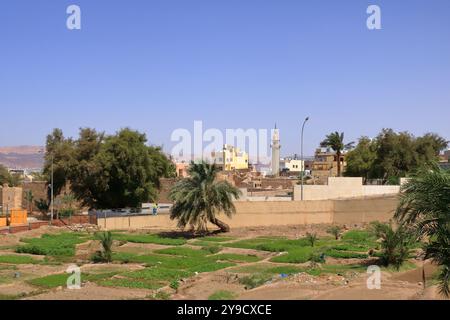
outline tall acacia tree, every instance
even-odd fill
[[[352,142],[345,144],[344,141],[344,132],[340,133],[336,131],[336,132],[328,134],[326,137],[321,143],[321,147],[328,147],[332,149],[332,150],[336,152],[337,160],[337,175],[341,177],[342,171],[341,166],[341,162],[340,160],[342,155],[342,151],[353,148],[354,142]]]
[[[169,195],[174,204],[171,210],[170,219],[178,219],[178,226],[184,229],[188,224],[191,228],[201,232],[207,231],[207,223],[209,222],[219,227],[221,232],[230,232],[230,227],[215,216],[222,211],[226,216],[231,217],[235,210],[233,199],[238,199],[241,193],[239,189],[233,186],[228,181],[218,181],[216,176],[219,170],[216,165],[202,161],[199,163],[192,162],[188,170],[189,177],[179,181],[172,188]]]
[[[399,206],[396,211],[395,216],[400,223],[414,227],[419,237],[429,240],[425,246],[425,258],[431,260],[442,267],[439,276],[439,288],[441,293],[446,297],[450,297],[450,186],[450,172],[440,169],[437,165],[430,168],[420,170],[409,179],[402,187]]]
[[[146,135],[127,128],[122,129],[113,135],[108,135],[89,128],[81,128],[78,140],[73,140],[65,137],[60,129],[55,129],[47,138],[47,147],[45,171],[47,178],[50,174],[53,162],[55,196],[59,194],[67,183],[75,197],[83,206],[97,209],[135,207],[140,207],[141,202],[156,201],[160,178],[172,176],[175,170],[170,160],[159,147],[148,146]]]

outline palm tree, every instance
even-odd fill
[[[412,176],[402,187],[400,202],[395,214],[396,219],[400,222],[414,227],[419,237],[428,239],[428,243],[425,246],[425,259],[429,259],[441,266],[439,278],[439,288],[441,293],[446,297],[450,297],[450,185],[450,172],[442,169],[435,165],[430,168],[422,169]]]
[[[191,162],[190,166],[188,170],[189,177],[182,180],[175,184],[171,190],[169,197],[174,202],[170,216],[171,219],[178,219],[178,226],[183,229],[188,225],[192,228],[202,232],[207,230],[207,223],[210,222],[219,227],[221,232],[229,232],[230,228],[228,225],[216,218],[216,214],[223,212],[226,216],[231,217],[235,210],[233,199],[238,199],[241,193],[240,190],[233,186],[228,181],[217,181],[216,176],[219,170],[216,165],[203,162],[197,163]]]
[[[103,251],[98,251],[93,255],[92,260],[95,262],[106,262],[108,263],[112,261],[112,250],[113,240],[112,233],[109,231],[105,231],[103,232],[99,232],[95,234],[95,238],[99,240],[100,240],[101,246],[102,244]]]
[[[351,142],[346,144],[344,142],[344,132],[340,133],[336,131],[336,132],[330,134],[326,136],[325,140],[322,141],[320,145],[321,147],[325,147],[330,148],[334,151],[336,152],[337,160],[337,175],[341,177],[341,163],[340,158],[341,160],[342,151],[347,150],[352,148],[355,142]]]
[[[386,266],[393,265],[398,270],[408,258],[412,244],[414,243],[414,233],[405,226],[401,225],[394,229],[391,223],[383,223],[375,222],[373,225],[373,232],[376,237],[382,240],[381,243],[381,249],[380,261]]]

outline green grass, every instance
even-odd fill
[[[25,253],[39,255],[59,256],[64,257],[70,257],[75,255],[75,246],[88,240],[89,239],[85,235],[77,233],[63,233],[59,234],[45,234],[40,238],[24,238],[20,241],[26,243],[25,245],[22,245],[16,248],[16,253]]]
[[[332,249],[330,250],[325,251],[325,256],[334,257],[332,258],[349,259],[353,258],[360,259],[364,259],[368,258],[368,254],[362,253],[353,252],[341,251]]]
[[[230,267],[235,266],[236,264],[229,262],[212,262],[210,263],[197,265],[189,268],[187,270],[196,273],[194,272],[202,273],[207,272],[211,272],[219,270]]]
[[[123,273],[123,276],[130,278],[137,279],[153,280],[164,281],[169,281],[179,280],[183,278],[187,278],[193,275],[192,272],[180,270],[167,269],[162,267],[152,267],[150,268],[146,268],[142,270],[134,271]]]
[[[39,261],[32,258],[32,257],[20,255],[0,255],[0,263],[11,264],[35,264],[39,263]]]
[[[142,263],[148,266],[157,266],[169,269],[186,270],[194,272],[205,272],[214,271],[235,265],[232,263],[225,263],[217,262],[220,255],[204,256],[182,256],[166,254],[166,255],[161,254],[159,255],[155,254],[151,255],[138,255],[130,253],[117,253],[113,254],[113,261],[120,261],[124,263]],[[246,259],[246,256],[242,255],[241,259]],[[182,249],[188,249],[190,248],[179,248]],[[192,249],[194,251],[199,251]]]
[[[229,237],[221,237],[210,236],[206,237],[198,238],[199,241],[214,242],[225,242],[234,240],[237,238]]]
[[[124,278],[114,278],[110,279],[107,279],[97,282],[98,285],[108,287],[121,287],[141,289],[146,289],[155,290],[165,286],[167,283],[158,281],[151,280],[147,280]]]
[[[288,253],[277,256],[270,259],[271,262],[288,263],[304,263],[310,260],[311,256],[314,252],[314,248],[310,247],[302,247],[300,248],[293,249],[288,252]]]
[[[182,245],[187,242],[184,238],[174,238],[164,237],[157,234],[133,234],[118,232],[112,234],[114,240],[125,241],[135,243],[149,243],[165,245]]]
[[[219,254],[210,257],[219,260],[224,261],[239,262],[256,262],[262,260],[258,256],[252,255],[232,254],[227,253],[223,254]]]
[[[55,274],[29,280],[27,282],[35,286],[51,289],[49,288],[55,288],[61,286],[66,286],[67,280],[70,275],[66,273],[64,274]]]
[[[258,246],[261,245],[265,245],[278,241],[292,241],[285,238],[281,238],[277,237],[278,238],[268,237],[259,237],[257,238],[241,240],[236,242],[228,243],[224,243],[223,246],[235,248],[252,249],[258,250]]]
[[[339,251],[347,251],[362,252],[366,252],[373,248],[372,246],[361,244],[344,243],[334,246],[332,246],[331,249]]]
[[[208,297],[208,300],[232,300],[236,299],[237,295],[236,293],[229,291],[224,290],[221,290],[217,291]]]
[[[209,254],[210,254],[210,252],[206,250],[190,249],[192,248],[184,247],[172,247],[174,248],[169,248],[157,250],[153,252],[159,254],[176,255],[188,257],[203,257]]]
[[[361,242],[363,243],[367,241],[375,238],[373,234],[371,232],[364,230],[352,230],[344,233],[342,237],[342,240],[349,240],[357,242]]]
[[[154,290],[165,286],[172,282],[181,280],[180,279],[189,277],[193,275],[193,272],[188,271],[168,269],[160,267],[152,267],[141,270],[122,273],[119,278],[101,279],[96,282],[102,286],[137,288]]]
[[[27,281],[29,284],[43,288],[51,289],[52,288],[61,287],[59,286],[65,287],[67,284],[67,280],[71,274],[65,273],[55,274],[33,279]],[[81,279],[82,283],[87,282],[85,281],[96,282],[113,276],[117,273],[100,273],[98,274],[81,274]]]

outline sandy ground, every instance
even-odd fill
[[[25,298],[28,300],[87,300],[85,299],[94,300],[113,300],[136,299],[143,299],[152,293],[152,290],[119,288],[101,287],[91,283],[88,283],[80,289],[58,289],[45,293]]]
[[[398,299],[402,300],[423,299],[428,300],[441,299],[436,286],[428,286],[432,284],[427,280],[428,285],[424,290],[422,275],[422,263],[415,269],[402,272],[383,272],[381,289],[368,290],[366,283],[367,277],[365,273],[349,275],[323,275],[316,277],[303,273],[281,279],[276,277],[271,283],[249,290],[239,283],[237,276],[232,267],[209,273],[202,273],[181,282],[180,287],[177,292],[168,288],[161,289],[174,294],[171,299],[206,299],[214,293],[220,290],[230,291],[236,294],[238,299],[282,300],[286,299],[311,300],[319,299],[356,300],[375,300]],[[51,289],[45,292],[23,281],[31,278],[65,272],[69,264],[61,265],[17,265],[12,268],[0,269],[0,273],[9,275],[7,283],[0,283],[0,295],[12,295],[23,294],[29,296],[25,299],[65,300],[83,300],[87,299],[104,300],[131,299],[145,299],[155,292],[151,290],[102,287],[92,283],[86,283],[80,290],[71,290],[64,288]],[[326,232],[328,225],[317,225],[315,226],[277,226],[269,228],[254,228],[236,229],[225,236],[241,239],[262,236],[283,236],[291,238],[300,238],[308,232],[315,232],[320,236],[329,236]],[[20,234],[0,235],[0,254],[14,254],[6,247],[17,245],[22,237],[36,237],[46,233],[64,232],[62,228],[46,227]],[[139,264],[88,264],[81,266],[82,272],[97,273],[131,271],[145,268]],[[145,253],[171,246],[151,244],[127,243],[123,245],[115,242],[114,247],[115,252]],[[238,267],[258,264],[262,266],[269,264],[268,259],[277,254],[248,249],[224,248],[221,253],[255,254],[262,258],[260,262],[240,264]],[[76,259],[85,262],[91,254],[100,248],[98,241],[89,241],[77,246]],[[327,259],[327,264],[345,264],[361,262],[353,259]],[[426,279],[430,279],[437,267],[426,263],[425,268]],[[38,260],[44,257],[32,256]],[[19,273],[18,279],[13,275]],[[281,265],[271,263],[272,266]]]

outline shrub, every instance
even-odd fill
[[[338,240],[340,236],[342,230],[340,226],[334,225],[336,226],[330,226],[332,227],[328,228],[327,233],[328,233],[334,236],[336,241],[337,240]]]
[[[151,243],[165,245],[182,245],[186,243],[186,240],[182,238],[172,238],[166,237],[156,234],[134,234],[122,233],[116,232],[118,233],[114,233],[114,239],[119,240],[136,243]]]
[[[206,250],[190,249],[192,248],[184,247],[171,247],[173,248],[169,248],[156,250],[154,252],[159,254],[174,255],[178,256],[195,257],[203,257],[209,254],[210,252]]]
[[[285,254],[271,258],[270,261],[274,262],[287,263],[304,263],[310,260],[313,249],[312,247],[302,247],[290,250],[287,254]]]
[[[39,255],[62,256],[66,256],[66,257],[75,255],[75,245],[85,242],[86,240],[81,234],[75,233],[62,233],[58,234],[45,234],[40,237],[42,238],[24,238],[20,241],[27,244],[20,246],[16,249],[16,252],[21,253],[25,253]]]
[[[362,230],[352,230],[343,234],[342,239],[343,240],[348,240],[354,242],[360,242],[364,243],[373,238],[372,234],[368,231]]]
[[[208,300],[233,300],[236,298],[236,294],[232,292],[223,290],[218,290],[220,291],[217,291],[208,297]]]
[[[353,252],[341,251],[332,249],[328,249],[330,250],[325,251],[325,255],[335,258],[348,259],[353,259],[351,258],[360,259],[364,259],[368,258],[368,255],[363,253],[359,253]]]
[[[170,283],[169,287],[170,285],[170,288],[174,289],[174,290],[178,291],[179,287],[179,285],[180,285],[178,280],[174,280]]]
[[[112,250],[113,240],[111,232],[107,231],[105,232],[99,232],[95,234],[95,238],[99,240],[100,240],[103,250],[104,251],[98,251],[94,254],[92,258],[93,262],[108,262],[108,263],[112,261]]]
[[[374,233],[382,239],[380,257],[381,262],[386,266],[392,265],[396,268],[399,269],[404,262],[408,259],[411,247],[414,242],[413,233],[404,226],[399,226],[395,231],[391,224],[385,224],[379,223],[374,226]]]
[[[315,233],[309,233],[309,232],[306,234],[306,238],[309,243],[312,246],[310,247],[314,247],[315,244],[317,240],[317,234]]]
[[[252,289],[257,287],[263,285],[273,278],[271,277],[273,276],[266,274],[254,274],[256,275],[246,276],[244,277],[239,279],[240,283],[245,286],[245,289]]]
[[[217,246],[204,246],[206,247],[202,247],[203,252],[204,251],[207,251],[212,254],[215,254],[221,251],[222,249],[221,247]]]

